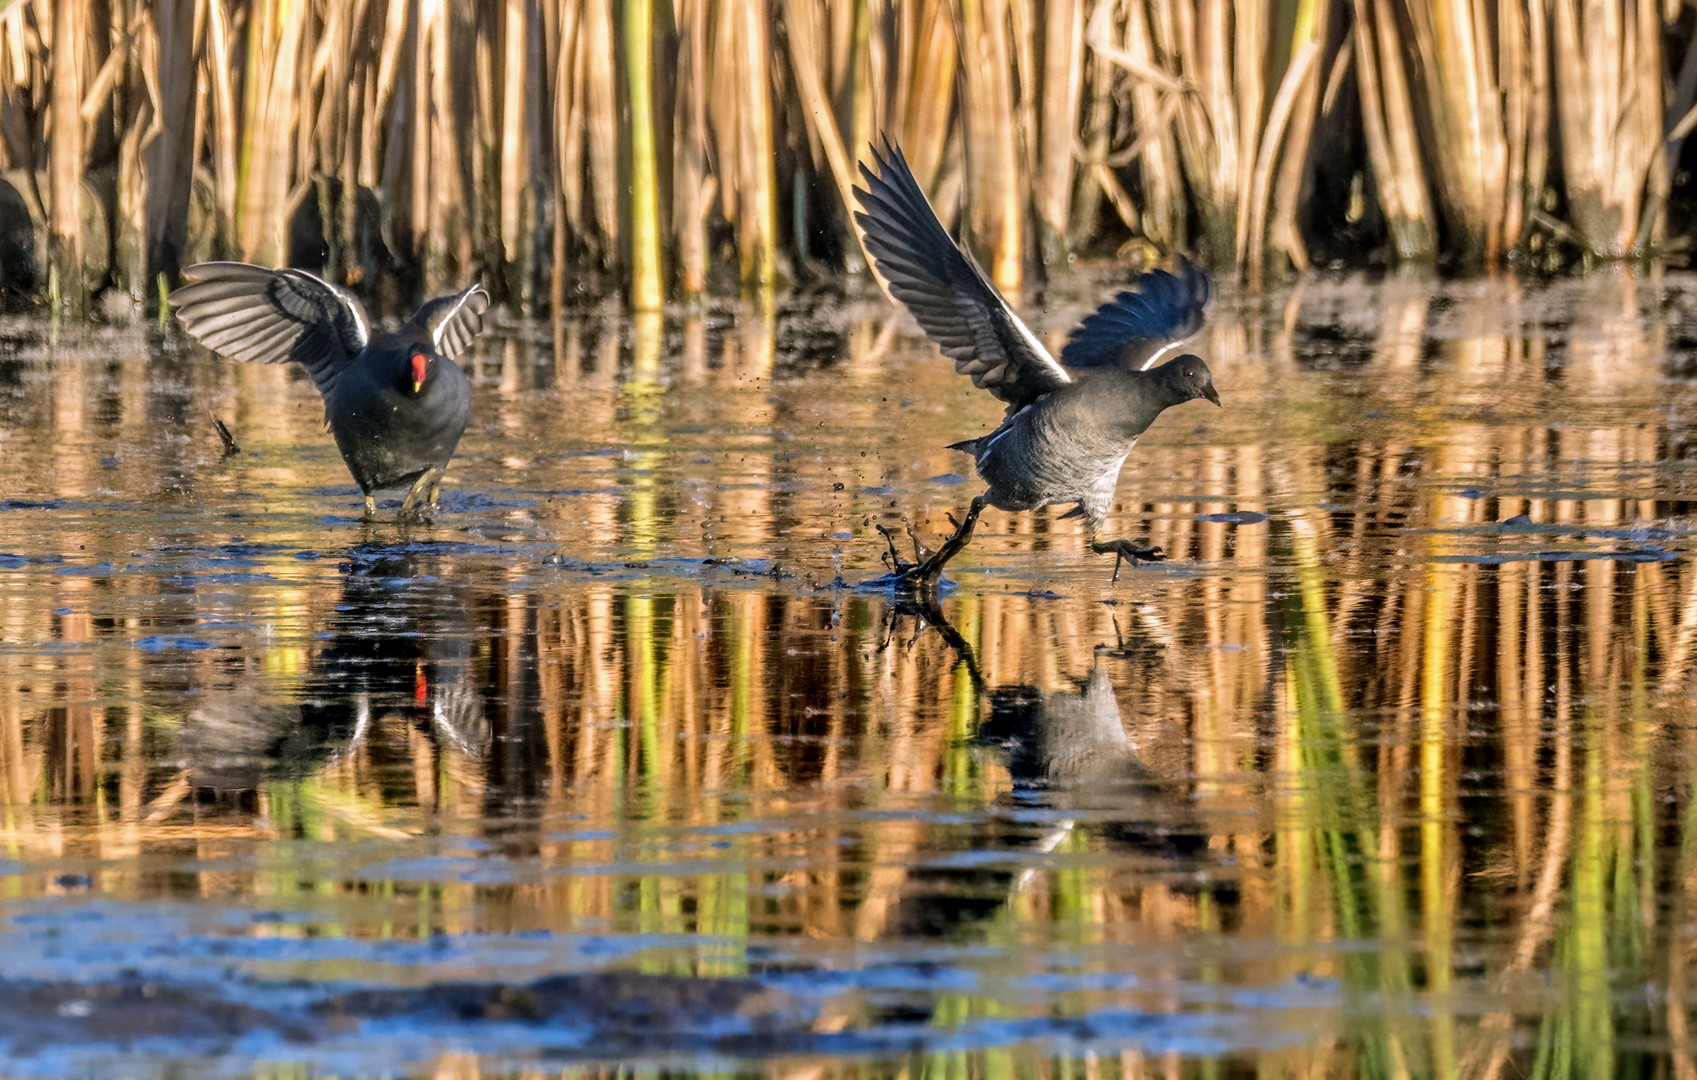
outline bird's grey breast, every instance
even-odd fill
[[[1009,419],[1000,431],[981,442],[976,463],[980,476],[990,485],[990,504],[1005,510],[1026,510],[1057,503],[1082,502],[1093,521],[1105,514],[1117,482],[1119,468],[1136,441],[1102,419],[1076,387],[1068,387],[1044,397]]]

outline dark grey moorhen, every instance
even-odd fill
[[[1110,508],[1121,464],[1140,436],[1164,409],[1201,397],[1220,405],[1209,369],[1199,357],[1186,353],[1150,369],[1156,360],[1200,329],[1211,288],[1208,275],[1181,257],[1173,274],[1159,269],[1141,275],[1134,287],[1103,305],[1075,329],[1057,362],[1038,342],[965,249],[951,241],[899,151],[886,141],[882,152],[872,147],[879,174],[860,166],[866,189],[855,188],[866,250],[889,289],[961,372],[1009,406],[1000,425],[988,435],[952,445],[971,454],[988,490],[975,499],[954,533],[935,554],[915,548],[920,562],[897,567],[902,585],[933,587],[947,561],[966,545],[984,505],[1017,512],[1070,501],[1078,505],[1062,517],[1083,516],[1090,530],[1093,552],[1115,552],[1114,581],[1122,561],[1163,559],[1159,548],[1097,537]]]
[[[375,517],[377,490],[411,485],[399,513],[402,518],[435,506],[442,476],[470,419],[470,383],[455,360],[478,333],[491,299],[478,284],[453,295],[430,300],[396,331],[373,334],[360,302],[343,290],[299,269],[270,269],[238,262],[205,262],[187,267],[182,274],[189,284],[175,291],[171,298],[184,329],[209,349],[234,360],[262,363],[300,362],[308,370],[325,402],[327,424],[356,483],[365,495],[366,519]]]

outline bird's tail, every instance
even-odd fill
[[[953,444],[948,444],[947,448],[961,451],[969,454],[976,460],[978,456],[982,439],[981,437],[958,442]]]

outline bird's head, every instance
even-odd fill
[[[1220,407],[1222,402],[1214,385],[1210,369],[1200,357],[1189,353],[1181,355],[1161,366],[1161,371],[1169,385],[1177,392],[1178,400],[1182,402],[1203,397]]]

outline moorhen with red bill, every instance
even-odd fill
[[[364,494],[366,520],[376,517],[376,490],[411,485],[398,515],[402,518],[435,507],[442,476],[470,419],[470,382],[455,360],[478,333],[491,298],[480,285],[428,301],[398,330],[374,334],[360,302],[349,293],[303,270],[266,268],[238,262],[205,262],[183,269],[185,284],[170,297],[185,331],[209,349],[234,360],[262,363],[299,362],[307,369],[325,402],[326,422],[352,475]]]

